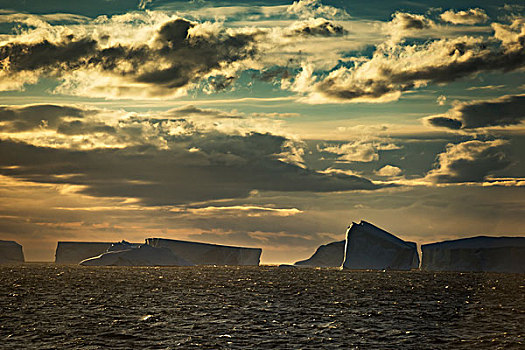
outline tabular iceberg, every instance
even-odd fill
[[[62,264],[77,264],[86,259],[92,257],[97,256],[105,252],[111,247],[112,243],[104,242],[77,242],[69,241],[65,242],[61,241],[63,242],[58,242],[56,252],[55,259],[55,263]]]
[[[525,237],[495,237],[479,236],[468,238],[434,243],[421,246],[422,252],[422,265],[420,269],[430,271],[452,271],[475,272],[496,272],[525,273]]]
[[[359,224],[355,223],[347,230],[347,234],[345,252],[345,258],[343,264],[343,269],[404,270],[417,269],[419,265],[419,259],[416,243],[404,241],[397,237],[365,221],[361,221]]]
[[[24,263],[24,256],[23,251],[21,245],[14,241],[8,241],[0,240],[0,263]]]
[[[193,264],[177,256],[168,248],[156,248],[145,244],[138,246],[134,244],[130,244],[126,242],[118,243],[109,248],[108,251],[98,256],[87,259],[80,262],[80,265],[87,266],[193,266]]]
[[[297,266],[328,267],[339,267],[343,264],[345,248],[346,241],[343,240],[322,245],[318,247],[314,254],[308,259],[300,261],[295,262],[296,267]]]
[[[253,248],[237,247],[186,241],[157,238],[149,238],[145,240],[147,244],[153,247],[165,247],[170,249],[176,255],[184,259],[197,265],[259,265],[262,249],[258,248]]]

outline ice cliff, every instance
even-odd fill
[[[169,248],[156,248],[145,244],[141,245],[131,244],[123,242],[112,245],[107,252],[95,257],[89,258],[80,262],[80,265],[87,266],[193,266],[193,264],[177,256]]]
[[[0,240],[0,263],[24,263],[24,256],[22,246],[14,241],[8,241]]]
[[[184,259],[197,265],[259,265],[262,249],[258,248],[253,248],[237,247],[186,241],[157,238],[149,238],[145,240],[147,244],[153,247],[165,247],[170,249],[176,255]]]
[[[419,265],[419,259],[416,243],[405,241],[365,221],[361,221],[359,224],[355,223],[347,230],[347,234],[345,250],[345,256],[343,264],[343,269],[404,270],[417,269]]]
[[[111,247],[112,243],[104,242],[75,242],[71,241],[63,242],[58,241],[55,257],[55,263],[62,264],[77,264],[86,259],[92,257],[97,256],[105,252]]]
[[[479,236],[475,237],[440,242],[422,245],[422,270],[433,271],[496,272],[525,273],[525,237],[495,237]]]
[[[328,267],[339,267],[343,264],[345,248],[345,241],[340,241],[334,242],[319,246],[313,255],[308,259],[300,261],[295,262],[296,267],[297,266]]]

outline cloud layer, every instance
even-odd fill
[[[0,174],[35,182],[65,184],[79,186],[80,192],[94,196],[134,198],[148,205],[160,205],[188,203],[227,198],[247,197],[252,191],[326,192],[356,190],[373,190],[381,187],[366,179],[352,175],[319,173],[302,165],[301,146],[286,137],[259,132],[238,130],[227,133],[217,127],[192,121],[185,115],[197,112],[195,108],[170,111],[166,114],[179,114],[178,118],[127,115],[121,117],[117,114],[111,124],[103,122],[109,112],[101,110],[84,110],[79,107],[48,105],[33,105],[20,107],[5,106],[0,109],[0,121],[5,135],[11,137],[0,142]],[[196,109],[201,115],[206,111]]]
[[[489,175],[510,165],[510,161],[506,153],[506,149],[507,141],[502,140],[486,141],[473,140],[457,144],[452,144],[448,145],[446,152],[439,154],[437,163],[438,167],[427,174],[427,179],[440,183],[451,183],[482,182]]]
[[[509,95],[490,100],[480,100],[461,103],[455,106],[446,113],[441,115],[432,116],[425,119],[430,125],[438,127],[443,127],[451,129],[474,129],[498,126],[507,126],[520,124],[525,118],[525,95]]]
[[[525,64],[525,21],[515,20],[511,25],[493,24],[494,36],[489,38],[466,36],[450,39],[441,39],[420,44],[410,44],[394,41],[378,46],[371,58],[357,61],[350,67],[342,67],[334,70],[317,82],[312,69],[306,66],[296,80],[306,80],[308,84],[295,85],[295,90],[306,94],[305,102],[314,103],[347,102],[386,102],[398,99],[403,92],[430,84],[437,84],[450,82],[482,72],[499,70],[510,71],[522,68]],[[402,15],[398,13],[393,20],[394,28],[419,30],[431,26],[418,17]]]

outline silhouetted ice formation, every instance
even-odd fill
[[[124,240],[123,240],[120,242],[111,244],[111,246],[106,250],[109,252],[117,251],[126,250],[137,248],[138,248],[142,245],[141,244],[135,243],[131,243]]]
[[[295,262],[295,266],[328,267],[339,267],[343,264],[345,249],[345,245],[346,241],[343,240],[322,245],[318,247],[314,254],[308,259],[300,261]]]
[[[105,252],[111,247],[113,243],[105,242],[79,242],[69,241],[63,242],[58,241],[55,257],[55,263],[62,264],[77,264],[86,259],[92,257],[97,256]]]
[[[345,252],[345,258],[343,264],[343,269],[404,270],[417,269],[419,266],[419,257],[417,251],[417,245],[413,242],[407,242],[365,221],[361,221],[359,224],[355,223],[347,230],[347,234]]]
[[[480,236],[474,237],[440,242],[422,245],[422,265],[420,269],[430,271],[452,271],[475,272],[496,272],[525,273],[525,237],[495,237]]]
[[[95,257],[89,258],[80,262],[80,265],[87,266],[192,266],[195,265],[177,256],[169,248],[156,248],[146,244],[140,245],[132,244],[122,241],[123,242],[112,245],[107,252]]]
[[[0,263],[24,263],[24,256],[23,251],[21,245],[14,241],[8,241],[0,240]]]
[[[165,247],[170,249],[176,255],[184,259],[197,265],[259,265],[262,249],[258,248],[253,248],[237,247],[186,241],[157,238],[149,238],[145,240],[147,244],[153,247]]]

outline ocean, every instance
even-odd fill
[[[0,349],[168,349],[180,348],[235,349],[329,349],[334,348],[369,349],[525,349],[525,274],[342,271],[337,269],[300,269],[265,266],[257,267],[91,267],[30,263],[25,265],[0,266]]]

